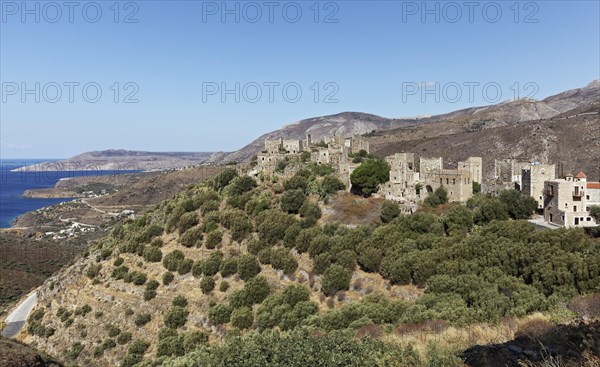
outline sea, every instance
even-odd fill
[[[60,180],[76,177],[115,174],[135,172],[126,170],[113,171],[107,170],[96,170],[86,171],[82,170],[60,171],[55,170],[32,172],[10,172],[15,169],[24,166],[43,162],[56,161],[56,159],[1,159],[0,164],[0,228],[9,228],[16,218],[28,212],[56,204],[73,200],[72,198],[26,198],[22,196],[25,191],[30,189],[51,188]]]

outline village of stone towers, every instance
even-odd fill
[[[600,182],[588,181],[586,174],[580,170],[577,174],[560,172],[562,177],[558,177],[556,165],[545,162],[519,162],[514,159],[496,159],[492,162],[485,162],[482,157],[469,157],[463,162],[459,162],[452,168],[444,166],[444,157],[420,157],[417,163],[414,152],[399,152],[384,158],[390,167],[389,180],[380,186],[378,193],[386,199],[397,202],[402,213],[409,214],[415,212],[426,197],[440,187],[445,187],[449,202],[465,203],[477,192],[496,194],[503,190],[514,189],[535,200],[537,204],[537,213],[541,215],[542,220],[534,221],[538,225],[550,228],[557,227],[593,227],[600,225],[590,213],[589,206],[600,206]],[[346,137],[334,136],[314,143],[309,133],[304,140],[292,139],[265,140],[263,151],[257,154],[256,165],[249,174],[255,176],[270,176],[278,174],[288,179],[294,176],[302,164],[292,164],[301,162],[303,153],[312,161],[320,165],[330,165],[348,190],[352,187],[351,174],[360,165],[360,161],[353,160],[352,156],[369,155],[369,143],[361,136]],[[494,174],[491,180],[483,180],[483,164],[493,164]]]
[[[600,367],[600,0],[379,0],[245,1],[177,0],[0,0],[0,367]]]

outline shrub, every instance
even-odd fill
[[[190,332],[184,334],[183,339],[183,347],[186,353],[191,352],[201,345],[206,345],[208,342],[208,334],[198,331],[194,331]]]
[[[380,218],[383,223],[388,223],[392,221],[392,220],[400,215],[400,209],[398,203],[393,201],[387,200],[383,202],[381,209],[381,213]]]
[[[204,276],[200,282],[200,288],[203,293],[206,294],[212,291],[215,287],[215,282],[213,278],[212,277]]]
[[[122,257],[117,257],[113,263],[113,265],[117,267],[123,264],[124,260]]]
[[[281,270],[286,274],[292,274],[296,271],[298,267],[298,263],[295,257],[287,249],[283,248],[279,248],[272,251],[270,258],[272,266],[276,269]]]
[[[117,343],[121,345],[127,344],[131,339],[132,338],[132,334],[129,332],[122,332],[117,338]]]
[[[142,355],[136,354],[126,354],[121,362],[120,367],[132,367],[142,361]]]
[[[344,267],[352,271],[356,268],[357,262],[356,257],[357,259],[357,256],[355,252],[351,250],[344,250],[340,252],[335,256],[335,263]]]
[[[219,291],[224,292],[226,292],[229,288],[230,286],[228,282],[226,281],[221,281],[219,288]]]
[[[165,316],[165,320],[164,321],[166,326],[175,329],[184,326],[187,320],[189,313],[184,307],[178,306],[172,306],[169,310]]]
[[[177,272],[182,275],[189,273],[192,269],[192,267],[194,264],[193,260],[191,259],[183,259],[179,264],[178,269],[177,267]]]
[[[227,305],[219,304],[209,309],[209,320],[212,324],[217,325],[225,324],[229,322],[231,317],[232,309]]]
[[[227,190],[227,194],[233,196],[242,194],[251,190],[257,186],[255,179],[249,176],[240,176],[242,177],[237,177],[228,185]]]
[[[448,193],[446,189],[442,186],[438,188],[434,191],[434,192],[430,194],[425,198],[424,203],[429,206],[434,208],[440,205],[444,204],[448,202]]]
[[[335,176],[327,175],[329,176],[325,176],[321,182],[321,192],[322,196],[333,195],[337,193],[338,191],[345,190],[345,184]]]
[[[154,280],[150,280],[146,285],[146,290],[156,290],[160,284],[159,283],[158,281]]]
[[[286,212],[294,214],[297,214],[306,199],[304,192],[300,189],[296,189],[294,190],[286,191],[283,196],[281,202],[281,209]]]
[[[154,246],[149,245],[144,247],[144,249],[143,256],[146,261],[151,262],[160,262],[162,259],[162,252],[159,248]]]
[[[143,285],[147,280],[147,278],[145,274],[141,272],[137,271],[135,271],[129,274],[131,274],[131,279],[134,285]]]
[[[231,320],[232,326],[236,327],[243,330],[252,327],[254,319],[253,310],[249,307],[244,307],[233,310],[231,314]]]
[[[228,277],[237,273],[238,267],[238,262],[236,258],[227,258],[222,261],[219,270],[220,273],[223,278]]]
[[[200,247],[202,243],[203,236],[202,227],[194,227],[189,229],[181,236],[180,241],[183,246],[188,247]]]
[[[68,358],[72,360],[73,360],[77,359],[81,352],[83,351],[84,347],[80,342],[76,342],[71,345],[71,346],[67,353]]]
[[[164,241],[160,238],[156,238],[152,240],[151,245],[152,246],[161,248],[164,244]]]
[[[174,278],[174,274],[173,273],[168,271],[163,274],[162,279],[163,285],[168,285],[172,282]]]
[[[271,259],[272,249],[268,247],[263,249],[258,253],[258,259],[261,264],[266,265],[270,264],[271,263]]]
[[[121,332],[121,330],[115,325],[111,324],[106,327],[107,333],[108,336],[112,338],[120,334]]]
[[[148,313],[142,313],[138,315],[137,316],[134,322],[136,326],[140,327],[145,325],[151,321],[153,316]]]
[[[184,296],[180,295],[178,295],[173,298],[172,303],[173,306],[185,307],[188,305],[188,301],[187,300]]]
[[[331,266],[332,262],[332,258],[329,252],[325,252],[327,253],[320,254],[316,256],[313,260],[313,272],[316,274],[322,274]]]
[[[299,213],[301,217],[305,219],[306,226],[310,226],[315,225],[320,217],[321,219],[322,213],[320,207],[316,204],[306,200],[299,209]]]
[[[260,273],[261,269],[260,265],[255,257],[251,255],[241,255],[238,260],[238,273],[241,279],[247,280],[255,276]]]
[[[153,299],[156,297],[157,293],[155,290],[145,290],[145,291],[143,296],[145,301],[148,301]]]
[[[86,276],[90,278],[90,279],[94,279],[99,274],[102,267],[102,265],[100,264],[92,264],[90,265],[89,265],[86,272]]]
[[[165,268],[170,271],[177,271],[178,268],[180,264],[184,259],[185,257],[183,253],[179,250],[175,250],[165,256],[164,257],[162,263]]]
[[[144,340],[135,340],[135,341],[131,343],[128,349],[128,353],[132,355],[143,355],[149,347],[150,345],[151,344]]]
[[[323,275],[322,282],[322,290],[325,294],[332,295],[341,290],[348,290],[349,288],[352,275],[352,272],[346,268],[336,264],[334,264],[327,269]]]
[[[218,230],[215,230],[208,233],[206,241],[206,248],[209,249],[214,249],[217,245],[221,243],[222,239],[222,232]]]
[[[179,220],[178,228],[179,234],[180,236],[186,232],[189,229],[197,225],[199,220],[197,214],[194,212],[189,212],[182,215]]]

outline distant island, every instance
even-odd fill
[[[140,171],[146,171],[172,169],[198,165],[207,160],[213,154],[210,152],[157,152],[135,151],[120,149],[112,149],[110,150],[86,152],[67,159],[56,161],[39,163],[18,168],[12,171],[28,172],[33,171],[71,171],[75,170],[88,171],[100,170],[104,171],[115,170]]]

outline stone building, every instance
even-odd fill
[[[582,227],[597,226],[596,221],[589,215],[587,198],[591,196],[586,195],[587,185],[587,179],[585,173],[581,172],[575,176],[569,175],[563,179],[556,179],[545,181],[543,188],[543,211],[545,221],[566,227]]]
[[[424,182],[428,181],[428,180],[432,179],[433,172],[438,170],[443,169],[443,161],[442,157],[428,158],[424,157],[420,157],[419,168],[420,175],[420,179]]]
[[[531,197],[537,201],[538,205],[538,210],[544,210],[544,205],[543,193],[544,189],[544,182],[556,179],[555,169],[555,165],[536,163],[531,163],[528,167],[521,170],[521,191],[526,195]]]
[[[589,210],[590,205],[591,206],[600,206],[600,182],[587,182],[587,186],[586,197],[587,205],[586,210]]]
[[[464,162],[459,162],[458,165],[459,170],[468,171],[470,175],[472,182],[476,182],[481,184],[483,180],[483,176],[482,157],[470,157]]]
[[[416,169],[414,153],[397,153],[384,159],[390,164],[390,180],[382,186],[382,191],[386,199],[402,202],[416,202],[420,197],[416,186],[419,181],[419,174]]]
[[[481,183],[482,179],[483,166],[481,157],[470,157],[463,162],[458,162],[458,169],[443,169],[443,160],[441,157],[431,158],[420,157],[420,169],[419,178],[425,190],[421,196],[423,198],[427,195],[435,191],[439,187],[444,186],[448,192],[448,198],[450,202],[466,202],[473,194],[473,181]]]

